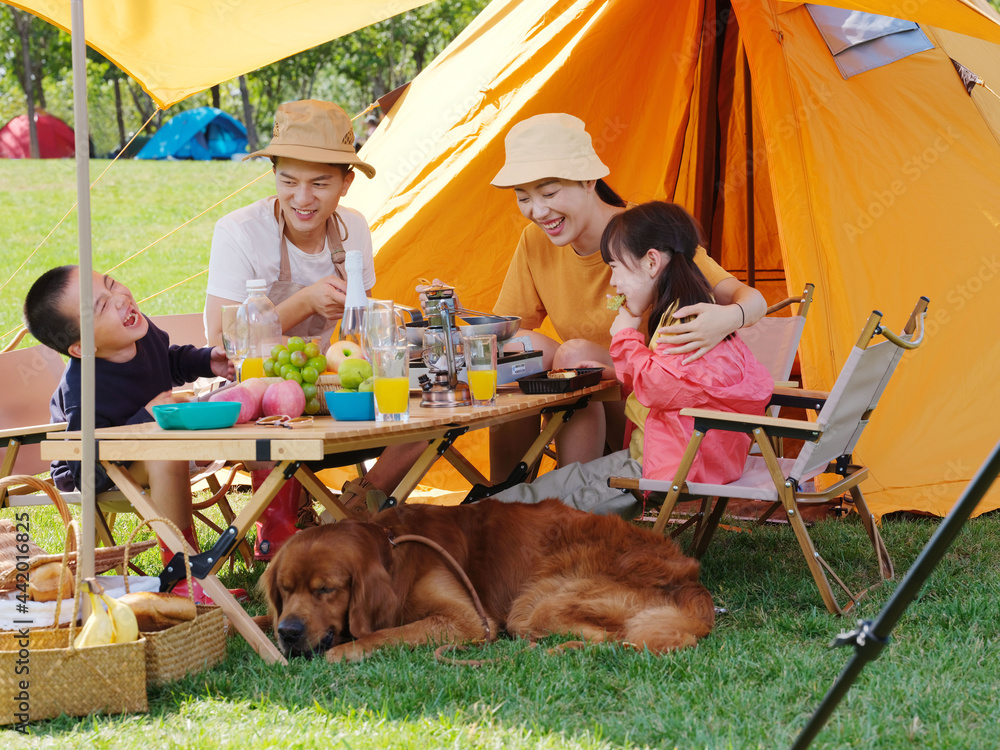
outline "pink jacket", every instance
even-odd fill
[[[682,365],[683,355],[663,354],[668,345],[660,343],[653,352],[646,346],[643,335],[634,329],[623,329],[613,337],[610,349],[618,377],[631,397],[626,409],[630,417],[648,410],[642,429],[640,452],[644,478],[673,479],[693,430],[693,418],[679,416],[680,409],[688,407],[757,414],[762,414],[772,394],[773,381],[768,371],[754,357],[746,345],[738,336],[722,342],[696,361]],[[703,440],[688,476],[691,481],[722,483],[733,481],[741,475],[752,439],[744,434],[711,429]],[[626,436],[626,448],[637,425],[630,422]],[[632,444],[632,456],[638,460],[636,445]]]

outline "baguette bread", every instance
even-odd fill
[[[63,570],[61,562],[55,561],[40,565],[29,573],[28,592],[29,600],[41,602],[53,601],[57,599],[61,572],[63,579],[62,595],[64,599],[72,599],[74,595],[74,584],[73,575],[68,567]]]
[[[196,605],[189,598],[172,593],[152,592],[132,592],[121,596],[118,600],[131,608],[136,616],[140,632],[156,632],[195,619],[197,612]]]

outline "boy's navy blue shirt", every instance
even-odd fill
[[[136,355],[128,362],[118,363],[99,358],[95,359],[95,428],[152,422],[154,417],[144,407],[159,394],[200,377],[212,377],[211,362],[211,347],[200,348],[189,345],[170,345],[168,335],[147,318],[148,333],[136,343]],[[50,415],[54,422],[67,422],[69,431],[81,430],[81,361],[75,357],[70,359],[59,385],[50,402]],[[81,487],[81,462],[54,461],[51,466],[51,478],[61,491],[74,491]],[[96,492],[102,492],[114,485],[98,463],[96,470]]]

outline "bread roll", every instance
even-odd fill
[[[69,568],[63,569],[61,562],[53,561],[39,566],[29,572],[28,593],[29,600],[42,602],[53,601],[57,599],[58,595],[60,571],[62,571],[63,583],[62,595],[63,599],[71,599],[74,595],[74,584],[73,575]]]
[[[197,607],[189,598],[172,593],[150,592],[131,592],[118,598],[118,601],[128,605],[136,615],[140,632],[156,632],[193,619],[197,616]]]
[[[609,298],[607,304],[608,310],[616,311],[626,303],[626,295],[622,294],[618,294]]]

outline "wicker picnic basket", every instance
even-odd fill
[[[319,409],[318,414],[323,415],[329,415],[330,413],[324,393],[333,392],[341,390],[339,376],[332,373],[324,373],[320,375],[315,383],[317,390],[316,397],[319,403]]]
[[[50,554],[33,542],[19,539],[16,523],[0,521],[0,593],[14,591],[20,575],[28,574],[42,564],[61,561],[63,554]],[[0,486],[14,487],[27,486],[46,494],[56,508],[65,528],[72,518],[68,507],[59,490],[47,481],[29,475],[13,475],[0,480]],[[106,572],[121,565],[124,546],[94,548],[94,574]],[[68,550],[67,563],[71,571],[75,571],[77,558],[76,541],[74,537]],[[156,544],[155,539],[132,546],[131,557],[139,554]]]
[[[226,642],[223,613],[220,607],[198,605],[195,619],[157,632],[144,632],[140,634],[145,640],[145,664],[146,684],[150,686],[164,684],[178,680],[188,674],[198,672],[222,662],[226,656]],[[152,521],[159,521],[171,526],[180,538],[183,534],[169,519],[156,518],[143,521],[131,534],[125,546],[127,559],[128,549],[137,531]],[[193,600],[193,589],[190,562],[185,548],[184,555],[189,597]],[[129,592],[128,573],[125,578],[125,590]]]
[[[148,711],[145,666],[145,642],[141,637],[134,642],[75,648],[74,643],[77,633],[76,623],[82,591],[81,571],[78,565],[75,579],[77,595],[73,599],[73,614],[68,628],[58,627],[62,597],[58,596],[53,627],[0,633],[0,725],[23,724],[53,718],[61,715],[82,716],[94,713],[132,713]],[[79,534],[76,521],[69,521],[62,565],[67,566],[68,551]]]

